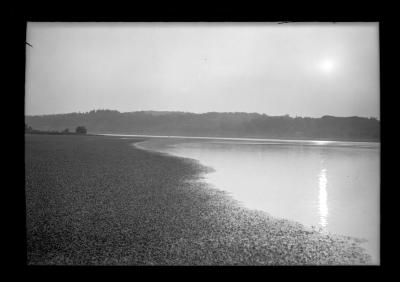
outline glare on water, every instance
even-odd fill
[[[147,148],[161,151],[175,155],[199,160],[201,164],[214,168],[214,172],[205,175],[205,181],[217,188],[226,191],[246,207],[265,211],[273,216],[297,221],[307,226],[316,226],[322,231],[351,236],[368,240],[366,246],[375,260],[379,262],[379,218],[380,176],[379,143],[322,141],[264,141],[260,142],[245,140],[239,141],[181,140],[173,146],[152,146],[151,141],[147,141]],[[146,147],[146,141],[142,146]]]
[[[327,196],[327,185],[326,168],[322,168],[319,177],[319,211],[320,219],[319,223],[322,228],[325,229],[327,225],[328,207]]]

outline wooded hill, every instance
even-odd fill
[[[223,113],[213,112],[201,114],[182,112],[154,111],[120,112],[112,110],[94,110],[86,113],[75,113],[37,116],[25,116],[25,123],[38,130],[52,130],[61,131],[67,128],[73,129],[80,125],[86,127],[89,133],[107,133],[130,134],[197,136],[224,137],[303,139],[357,141],[380,141],[380,121],[375,118],[323,116],[319,118],[280,116],[269,116],[264,114],[236,112]]]

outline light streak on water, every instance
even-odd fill
[[[319,225],[325,230],[327,226],[327,219],[329,211],[328,208],[328,202],[327,183],[326,168],[322,168],[320,173],[319,176],[319,190],[318,203],[320,222],[319,220]]]

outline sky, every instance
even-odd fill
[[[34,47],[26,46],[25,115],[34,115],[85,112],[95,109],[109,109],[124,112],[147,110],[180,111],[199,113],[210,112],[255,112],[273,115],[320,117],[324,115],[347,116],[379,117],[380,86],[379,81],[379,23],[290,23],[286,24],[268,23],[51,23],[29,22],[27,26],[27,42]]]

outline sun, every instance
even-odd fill
[[[320,68],[323,72],[328,73],[332,72],[335,68],[335,62],[331,59],[326,59],[320,62]]]

